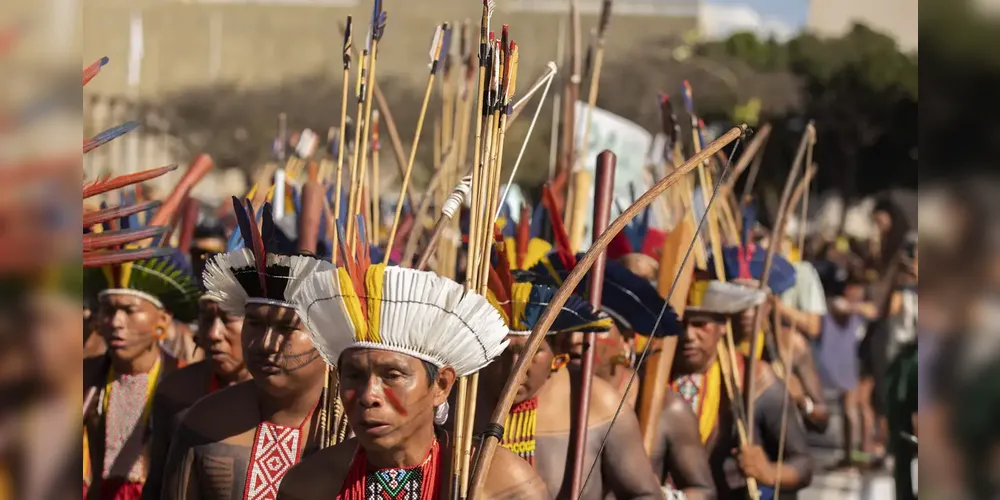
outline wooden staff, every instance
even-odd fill
[[[638,413],[644,448],[650,455],[656,443],[657,428],[671,380],[671,370],[678,339],[675,335],[659,339],[650,338],[644,376],[640,379],[641,389],[638,407]],[[688,243],[695,238],[696,228],[686,219],[681,219],[671,232],[667,234],[662,249],[657,285],[660,296],[667,299],[678,315],[683,316],[693,279],[695,259],[684,259]]]
[[[807,146],[809,142],[815,141],[815,127],[811,120],[807,125],[799,146],[797,154],[786,180],[778,210],[775,224],[772,233],[772,240],[767,250],[762,273],[759,282],[759,289],[765,291],[773,262],[775,252],[780,244],[780,240],[775,240],[783,234],[789,203],[798,173],[802,166]],[[757,360],[755,354],[759,346],[760,339],[757,333],[761,329],[762,322],[761,307],[757,307],[754,314],[753,327],[751,334],[750,356],[746,366],[745,379],[746,383],[745,404],[747,415],[748,444],[753,445],[754,417],[754,401],[755,377]]]
[[[582,142],[578,158],[586,158],[588,151],[588,138],[591,125],[592,115],[598,95],[605,47],[605,37],[611,14],[612,0],[603,0],[601,12],[596,35],[596,47],[592,73],[589,86],[588,104],[585,115]]]
[[[301,196],[301,212],[297,217],[299,241],[299,251],[312,253],[316,252],[318,241],[320,223],[323,212],[324,189],[319,180],[316,164],[312,163],[308,166],[308,179],[302,187]]]
[[[450,29],[447,22],[439,26],[433,39],[430,52],[431,62],[431,67],[420,112],[417,123],[414,137],[403,178],[397,205],[387,244],[384,263],[388,264],[390,254],[393,248],[395,237],[402,211],[404,197],[408,186],[420,140],[423,125],[433,89],[434,80],[438,69],[442,48],[450,36]]]
[[[174,189],[163,202],[159,209],[146,225],[151,226],[159,226],[164,225],[171,221],[179,208],[182,201],[215,165],[212,159],[208,154],[199,154],[193,160],[187,170]]]
[[[501,426],[513,402],[518,387],[540,345],[562,307],[593,264],[604,251],[613,238],[617,236],[628,223],[663,192],[717,151],[746,133],[748,127],[743,123],[724,134],[647,191],[610,224],[607,230],[601,234],[567,277],[535,326],[528,338],[523,351],[524,356],[518,359],[507,381],[490,422],[490,426]],[[499,440],[493,435],[487,435],[481,446],[470,490],[470,498],[474,499],[483,492],[483,486]]]
[[[373,14],[371,23],[370,52],[368,56],[368,79],[366,83],[366,88],[371,90],[375,81],[377,57],[377,48],[384,29],[384,14],[382,10],[381,0],[375,0]],[[365,119],[362,125],[362,144],[367,146],[370,140],[371,124],[372,99],[366,95],[363,115]],[[366,173],[368,166],[368,148],[361,148],[359,170]],[[360,213],[361,201],[359,196],[352,207],[352,213]],[[354,232],[349,231],[349,237],[354,241]]]
[[[198,220],[198,216],[200,208],[200,202],[196,199],[189,196],[185,199],[184,206],[180,221],[178,247],[181,251],[186,253],[189,251]]]
[[[595,353],[597,342],[597,332],[589,332],[584,335],[587,348],[583,354],[581,373],[580,399],[576,411],[577,424],[572,430],[571,436],[573,459],[573,466],[570,487],[570,499],[578,500],[582,494],[584,467],[584,460],[586,455],[590,401],[594,373]],[[597,155],[596,181],[594,195],[593,237],[595,239],[606,230],[610,221],[611,206],[614,196],[614,179],[616,163],[616,156],[610,151],[606,150]],[[589,301],[595,310],[599,310],[602,304],[603,283],[607,256],[605,252],[600,252],[591,270],[591,279],[589,291]]]

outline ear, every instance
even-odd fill
[[[433,394],[434,406],[444,404],[448,399],[457,377],[456,373],[452,367],[446,366],[439,370],[437,378],[434,382],[433,387]]]
[[[170,326],[174,316],[164,309],[159,309],[157,313],[157,327],[162,328],[165,330]]]

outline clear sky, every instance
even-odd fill
[[[809,0],[704,0],[702,5],[701,32],[708,37],[724,37],[736,31],[754,31],[763,36],[773,35],[780,39],[791,37],[805,26],[808,14]]]
[[[707,4],[728,6],[739,5],[745,5],[750,7],[757,11],[761,16],[774,18],[794,29],[801,29],[805,24],[807,17],[809,0],[705,0]]]

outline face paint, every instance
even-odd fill
[[[395,395],[391,388],[384,388],[384,393],[387,399],[390,404],[400,415],[404,417],[408,416],[408,413]]]
[[[343,402],[346,409],[350,409],[354,407],[356,403],[357,398],[357,394],[356,390],[352,389],[345,389],[343,395]]]

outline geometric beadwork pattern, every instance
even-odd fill
[[[698,415],[700,410],[699,403],[699,398],[701,390],[701,386],[704,381],[704,376],[701,374],[694,374],[681,377],[677,384],[679,393],[682,397],[690,406],[693,412]]]
[[[414,468],[404,469],[392,469],[378,470],[369,472],[366,478],[366,499],[371,500],[421,500],[421,486],[423,478],[423,468],[419,466]]]
[[[299,459],[299,446],[302,432],[301,428],[285,427],[266,422],[262,422],[258,427],[255,437],[245,490],[244,500],[274,500],[277,496],[278,488],[283,477],[287,472]]]

